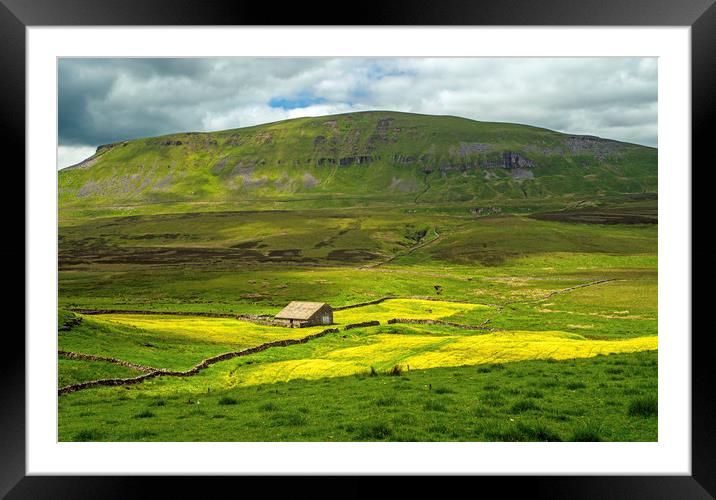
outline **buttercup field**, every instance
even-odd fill
[[[299,117],[219,131],[147,135],[101,144],[92,155],[59,172],[58,400],[60,441],[657,441],[658,333],[657,148],[627,141],[502,121],[477,120],[448,113],[413,113],[376,109]]]

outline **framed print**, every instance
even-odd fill
[[[559,1],[530,5],[448,4],[363,9],[350,24],[311,21],[288,10],[269,18],[262,8],[154,2],[116,9],[108,2],[3,3],[5,90],[2,96],[9,148],[23,154],[26,191],[26,339],[13,348],[4,381],[15,389],[3,417],[3,493],[9,497],[76,497],[83,488],[119,496],[135,479],[85,476],[146,475],[420,475],[523,476],[519,483],[542,496],[599,497],[608,495],[709,498],[713,491],[713,424],[706,340],[691,329],[692,167],[693,162],[707,163],[706,135],[713,84],[713,6],[708,2],[603,4],[576,8]]]

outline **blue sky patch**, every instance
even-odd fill
[[[280,108],[288,110],[292,109],[303,108],[316,104],[320,104],[325,102],[325,98],[307,95],[298,95],[300,96],[286,97],[280,97],[272,98],[268,103],[271,108]]]

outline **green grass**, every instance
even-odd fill
[[[231,359],[212,366],[205,376],[182,380],[163,378],[145,382],[147,390],[170,391],[179,384],[184,392],[200,393],[206,390],[219,390],[228,386],[257,384],[286,381],[296,378],[314,379],[375,372],[398,376],[410,370],[447,366],[475,365],[547,358],[556,360],[578,358],[618,352],[636,352],[657,348],[656,336],[648,336],[619,339],[590,339],[579,335],[556,331],[478,331],[449,326],[395,324],[383,326],[359,328],[327,335],[304,344],[274,348],[248,356]],[[72,345],[77,352],[106,355],[159,368],[168,367],[186,369],[204,359],[210,351],[228,352],[276,339],[303,337],[323,328],[290,329],[278,327],[266,327],[232,319],[151,316],[111,315],[112,322],[89,320],[64,335],[72,338],[61,342],[63,346]],[[116,321],[136,322],[151,317],[150,326],[158,322],[162,329],[157,331],[142,330],[132,327],[126,331],[112,329],[114,336],[106,341],[105,347],[92,345],[93,333]],[[189,336],[180,330],[186,321],[206,326]],[[624,373],[623,368],[608,368],[608,374]],[[584,384],[575,382],[572,390],[584,388]],[[202,333],[212,344],[201,344]],[[349,311],[371,310],[373,305]],[[188,344],[195,349],[189,352],[183,347]],[[219,335],[211,335],[211,329],[219,331]],[[171,333],[172,325],[177,325],[175,334]],[[206,352],[196,351],[203,345]],[[445,393],[450,388],[439,388]]]
[[[653,395],[648,396],[635,399],[630,402],[628,412],[630,416],[651,417],[658,415],[658,405],[657,398]]]
[[[123,366],[105,362],[59,358],[58,363],[58,387],[62,387],[88,381],[109,378],[129,378],[141,375],[141,372]]]
[[[62,350],[115,358],[156,368],[187,369],[203,359],[218,354],[232,350],[232,347],[241,347],[227,343],[203,342],[185,338],[172,334],[150,332],[122,325],[117,325],[88,317],[78,326],[69,331],[59,333],[59,349]],[[65,362],[66,366],[87,367],[83,364],[73,365]],[[114,374],[119,367],[111,365]],[[61,374],[66,371],[61,362]],[[95,374],[88,374],[91,380]]]
[[[187,369],[204,358],[281,338],[298,338],[321,329],[293,330],[260,326],[232,319],[162,315],[76,315],[69,308],[231,313],[274,314],[292,300],[324,301],[336,307],[387,297],[401,299],[335,312],[337,326],[377,319],[382,326],[340,331],[310,342],[223,361],[190,377],[157,377],[135,385],[84,390],[59,397],[60,441],[652,441],[657,439],[658,229],[656,224],[587,224],[566,216],[586,211],[618,216],[656,216],[655,150],[629,146],[606,162],[586,154],[545,155],[533,181],[518,181],[498,168],[489,182],[481,170],[424,174],[419,166],[385,161],[395,155],[419,155],[433,146],[438,164],[451,161],[460,142],[494,144],[499,150],[550,149],[564,144],[564,135],[530,127],[394,114],[387,141],[373,144],[380,161],[347,167],[319,167],[314,163],[327,152],[313,144],[317,136],[336,137],[336,157],[366,149],[379,115],[355,114],[335,119],[304,119],[222,133],[172,136],[161,140],[182,140],[183,146],[162,146],[154,139],[140,139],[106,152],[93,168],[60,172],[59,279],[59,349],[116,358],[158,368]],[[133,376],[139,373],[111,363],[60,359],[59,386],[93,379]],[[490,327],[496,331],[467,330],[445,326],[385,323],[393,317],[429,319]],[[532,218],[541,211],[565,215],[565,222]],[[254,164],[253,171],[233,170],[239,160]],[[308,173],[319,182],[304,182]]]
[[[349,441],[353,440],[458,441],[652,441],[657,439],[656,414],[632,414],[632,398],[624,393],[634,391],[650,401],[655,401],[657,390],[657,355],[654,351],[558,362],[528,361],[503,365],[502,369],[487,372],[471,367],[442,368],[414,371],[398,376],[357,376],[242,387],[188,396],[179,389],[159,397],[146,392],[141,386],[83,391],[60,397],[60,441],[82,440],[131,441],[137,440],[177,441]],[[617,381],[610,380],[606,371],[616,363],[628,370],[629,376]],[[537,407],[526,403],[535,385],[547,381]],[[566,385],[583,379],[589,381],[587,390],[573,392]],[[139,421],[147,436],[137,439]],[[439,387],[450,387],[450,393],[436,393]]]
[[[534,127],[513,124],[479,122],[457,117],[375,111],[313,118],[301,118],[247,128],[208,133],[187,133],[129,141],[101,150],[90,168],[64,170],[59,173],[59,202],[64,212],[93,215],[156,211],[171,203],[174,212],[216,209],[216,205],[235,203],[253,207],[274,208],[286,202],[297,202],[305,206],[324,207],[398,202],[449,203],[459,201],[518,199],[580,194],[592,197],[608,194],[655,192],[657,185],[656,149],[636,145],[608,143],[602,153],[589,148],[573,150],[568,135]],[[536,165],[533,179],[519,179],[505,169],[481,168],[488,161],[500,162],[504,152],[518,152]],[[342,158],[368,158],[368,163],[339,166]]]
[[[656,287],[656,226],[607,226],[538,221],[515,216],[491,218],[471,217],[466,209],[462,215],[404,214],[392,209],[385,211],[355,211],[337,216],[333,210],[289,213],[239,212],[185,216],[157,216],[86,220],[60,225],[60,271],[59,298],[61,307],[273,313],[295,297],[343,305],[387,296],[428,296],[488,304],[538,298],[556,290],[594,280],[607,278],[621,280],[596,294],[616,292],[597,300],[620,300],[622,290],[637,296],[644,287]],[[404,233],[409,224],[439,228],[441,239],[408,254],[413,243]],[[579,291],[588,307],[590,290]],[[399,257],[381,266],[365,268],[385,261],[394,255]],[[152,280],[146,280],[147,269],[151,269]],[[179,235],[167,240],[163,235]],[[643,297],[656,297],[651,291]]]

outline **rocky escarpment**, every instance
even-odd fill
[[[456,171],[464,171],[477,168],[488,169],[504,169],[517,170],[522,172],[526,169],[530,169],[538,166],[535,162],[521,153],[507,150],[498,154],[484,155],[480,155],[476,157],[467,157],[451,158],[444,162],[430,162],[430,159],[422,160],[429,165],[422,169],[424,173],[431,173],[436,170],[441,172]],[[434,167],[430,163],[435,163]]]
[[[588,136],[570,135],[518,124],[478,122],[457,117],[421,115],[384,111],[372,111],[292,120],[217,132],[187,132],[102,145],[92,157],[59,173],[58,192],[62,207],[117,206],[200,201],[229,203],[259,200],[290,200],[308,194],[355,200],[367,195],[373,198],[398,195],[419,202],[454,201],[601,192],[651,192],[657,187],[656,149]]]
[[[524,148],[526,152],[549,156],[564,155],[587,155],[592,156],[599,160],[605,160],[616,157],[622,154],[626,144],[616,141],[593,136],[566,136],[559,145],[547,146],[541,146],[533,144],[527,144]]]
[[[354,156],[349,156],[336,158],[324,157],[318,158],[315,163],[319,166],[334,165],[345,166],[366,164],[381,160],[381,156],[359,155]]]
[[[470,156],[460,155],[454,157],[440,158],[430,154],[411,154],[397,153],[389,156],[388,163],[400,165],[414,165],[422,168],[425,173],[429,173],[435,170],[445,171],[462,170],[480,168],[493,169],[497,168],[510,169],[528,169],[537,166],[535,162],[522,153],[508,150],[487,155]],[[384,160],[383,156],[359,154],[352,156],[339,156],[333,157],[323,156],[315,158],[294,159],[290,162],[293,166],[308,165],[314,165],[318,167],[339,167],[364,166]],[[269,160],[265,159],[230,157],[222,157],[212,168],[212,173],[219,175],[240,176],[247,173],[252,174],[254,167],[269,164]],[[275,164],[282,165],[285,161],[278,159]]]
[[[120,142],[112,143],[98,146],[94,155],[78,163],[65,168],[64,170],[68,171],[75,169],[88,169],[96,164],[104,154],[118,147],[122,147],[127,145],[129,141],[124,141]]]

